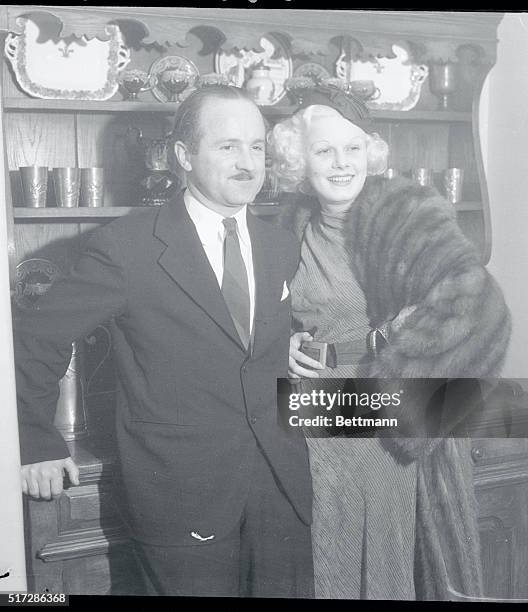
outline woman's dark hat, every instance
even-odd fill
[[[346,87],[339,87],[332,85],[316,85],[313,87],[304,89],[296,93],[300,99],[298,111],[312,105],[321,105],[328,106],[335,109],[344,117],[368,133],[371,128],[372,121],[368,109],[363,100],[351,92],[347,91]]]

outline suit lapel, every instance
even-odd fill
[[[169,204],[160,209],[154,232],[155,236],[165,244],[166,248],[158,259],[158,263],[166,272],[191,298],[204,312],[220,326],[227,335],[243,348],[226,305],[216,278],[201,243],[195,227],[186,210],[182,192]]]
[[[278,306],[280,295],[277,295],[277,288],[284,279],[277,278],[278,274],[277,268],[278,262],[273,242],[267,231],[267,227],[263,225],[263,221],[256,219],[254,215],[248,211],[248,227],[251,237],[253,261],[255,280],[255,310],[254,333],[254,351],[258,349],[259,339],[259,331],[258,322],[271,316]]]

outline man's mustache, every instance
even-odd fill
[[[236,174],[231,176],[232,179],[239,180],[253,180],[254,178],[254,174],[250,172],[240,172]]]

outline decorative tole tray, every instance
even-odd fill
[[[118,86],[117,75],[130,62],[130,51],[125,47],[119,27],[115,25],[107,25],[105,29],[110,38],[105,41],[93,37],[90,41],[84,36],[75,40],[71,37],[67,39],[49,39],[39,43],[40,27],[30,19],[22,17],[17,20],[23,30],[20,35],[9,33],[5,42],[5,55],[10,61],[20,87],[31,96],[48,99],[91,100],[107,100],[116,93]]]

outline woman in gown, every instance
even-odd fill
[[[498,374],[510,335],[510,319],[499,288],[481,264],[472,246],[458,228],[453,209],[434,189],[421,187],[403,178],[388,180],[380,176],[385,170],[388,146],[377,134],[371,133],[368,112],[363,102],[335,86],[318,86],[304,92],[301,108],[290,118],[274,127],[270,140],[274,176],[283,190],[306,194],[281,214],[281,222],[292,230],[300,242],[300,264],[290,287],[294,322],[290,350],[290,377],[301,379],[301,390],[342,388],[343,379],[363,377],[407,378],[482,377]],[[313,545],[316,597],[383,599],[449,599],[450,589],[472,596],[482,595],[478,533],[468,440],[458,439],[426,440],[415,437],[412,412],[407,418],[408,438],[348,438],[343,436],[307,438],[314,489]],[[330,358],[321,366],[300,351],[303,341],[328,342]]]

